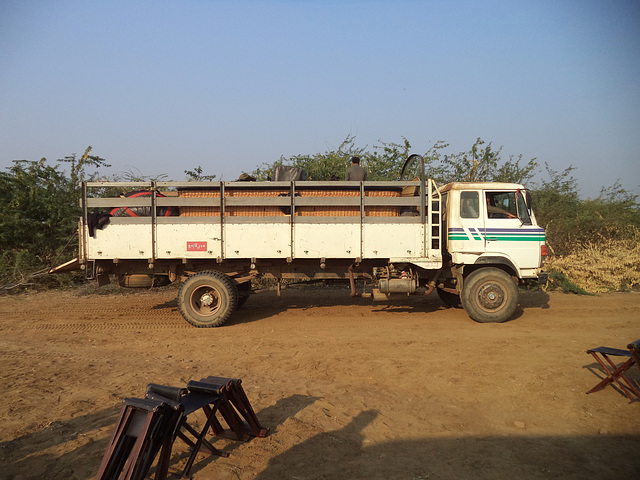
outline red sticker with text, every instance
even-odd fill
[[[188,241],[187,244],[187,251],[192,252],[208,251],[207,250],[207,242],[197,241]]]

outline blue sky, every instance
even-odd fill
[[[449,152],[468,150],[478,136],[503,148],[503,156],[522,154],[560,171],[573,164],[583,196],[597,196],[600,189],[620,179],[624,187],[640,195],[640,2],[627,0],[505,1],[212,1],[85,1],[0,0],[0,168],[8,167],[14,159],[58,159],[73,153],[82,154],[87,145],[112,165],[107,174],[131,172],[185,180],[184,170],[201,165],[205,172],[230,181],[264,163],[273,163],[282,155],[311,154],[337,147],[347,135],[355,135],[358,147],[409,139],[416,153],[423,153],[439,139],[450,143]]]

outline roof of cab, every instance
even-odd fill
[[[443,193],[452,190],[513,190],[524,189],[524,185],[513,183],[491,182],[453,182],[445,185],[440,188],[440,192]]]

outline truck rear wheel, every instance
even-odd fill
[[[204,271],[191,276],[183,283],[178,296],[178,303],[181,314],[189,323],[197,327],[216,327],[223,324],[237,308],[238,292],[234,282],[224,273],[217,271]]]
[[[471,273],[465,280],[461,296],[462,305],[470,317],[477,322],[486,323],[500,323],[509,319],[515,312],[518,302],[518,288],[511,276],[504,271],[497,268],[488,267],[477,270]]]

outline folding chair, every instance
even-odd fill
[[[186,388],[148,384],[145,399],[125,398],[121,412],[99,468],[96,480],[143,480],[160,451],[154,480],[163,480],[167,478],[172,448],[177,437],[183,440],[192,450],[180,477],[187,480],[197,454],[204,448],[211,454],[225,457],[230,455],[217,449],[206,439],[208,431],[217,436],[223,436],[237,440],[247,440],[252,436],[265,437],[269,430],[261,426],[241,385],[241,380],[221,377],[208,377],[198,382],[190,381]],[[206,419],[204,427],[199,431],[187,422],[188,416],[200,410],[204,411]],[[229,428],[224,428],[217,417],[218,411]]]
[[[178,437],[191,447],[191,453],[181,475],[183,479],[189,478],[189,474],[198,453],[204,446],[211,454],[226,457],[230,454],[217,449],[206,439],[207,433],[236,440],[246,441],[252,436],[265,437],[269,430],[262,427],[259,422],[241,385],[241,380],[222,377],[215,377],[211,376],[198,381],[189,381],[186,390],[174,387],[167,387],[150,384],[147,388],[147,398],[161,398],[157,395],[169,395],[170,400],[177,400],[183,408],[183,415],[177,429],[174,438]],[[203,427],[199,432],[187,422],[188,416],[199,410],[203,410],[206,420]],[[218,411],[229,428],[225,429],[217,416]]]
[[[627,350],[605,347],[599,347],[587,350],[602,367],[605,372],[606,377],[594,387],[586,393],[588,394],[601,390],[614,382],[631,401],[640,399],[640,393],[637,388],[633,385],[625,375],[625,372],[631,368],[635,363],[640,370],[640,339],[627,345]],[[611,360],[610,356],[619,357],[626,357],[629,359],[618,365]]]
[[[176,428],[172,435],[171,446],[177,437],[184,441],[191,448],[191,453],[181,475],[182,478],[189,478],[189,473],[197,455],[204,446],[210,454],[227,457],[229,453],[219,451],[206,439],[206,435],[213,422],[217,422],[216,414],[223,400],[218,389],[211,388],[196,392],[192,392],[185,388],[165,386],[156,384],[148,384],[146,398],[158,401],[170,401],[177,402],[181,408],[181,415]],[[203,428],[199,432],[187,422],[187,417],[201,408],[205,414],[206,420]],[[170,448],[166,450],[166,456],[161,456],[158,463],[158,472],[167,472],[170,459]]]
[[[96,475],[96,480],[142,480],[149,470],[159,450],[163,448],[163,455],[170,446],[167,435],[171,436],[181,415],[179,408],[174,408],[166,402],[150,399],[124,398],[121,412]],[[166,479],[166,472],[163,477],[161,473],[156,475],[156,480]]]

